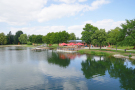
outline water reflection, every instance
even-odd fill
[[[121,83],[120,87],[123,88],[127,90],[135,90],[135,69],[131,68],[128,68],[125,64],[124,66],[124,61],[120,60],[118,60],[114,62],[116,63],[112,64],[114,65],[110,67],[110,71],[109,69],[108,71],[111,77],[118,78],[119,78],[120,83]]]
[[[100,59],[95,59],[97,60],[93,59],[95,60],[92,59],[96,57],[89,55],[88,54],[87,59],[86,61],[82,61],[81,65],[82,65],[81,71],[82,69],[83,73],[83,76],[84,74],[86,78],[89,79],[93,78],[93,76],[96,76],[94,75],[99,76],[105,75],[105,71],[109,69],[109,68],[112,64],[112,63],[105,59],[103,60],[102,61],[100,56]]]
[[[88,55],[83,55],[76,53],[70,54],[72,53],[58,53],[54,51],[51,50],[39,52],[34,52],[29,49],[31,48],[25,48],[25,50],[15,50],[16,47],[8,47],[4,48],[0,48],[0,90],[46,90],[50,89],[57,90],[91,90],[89,89],[96,90],[114,90],[114,89],[118,90],[122,89],[129,90],[135,90],[135,70],[134,61],[130,61],[125,59],[118,59],[110,57],[104,57]],[[10,49],[15,49],[13,50],[8,50]]]
[[[50,63],[55,64],[60,66],[61,67],[67,67],[70,63],[70,59],[65,57],[64,55],[55,53],[56,52],[52,52],[52,57],[48,57],[47,59],[49,64]]]

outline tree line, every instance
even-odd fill
[[[21,30],[17,31],[15,35],[12,34],[11,31],[6,35],[4,33],[0,33],[0,44],[18,44],[18,42],[23,43],[21,44],[28,43],[26,44],[38,43],[36,44],[40,43],[53,44],[57,44],[61,43],[66,42],[69,40],[77,40],[81,39],[81,40],[85,41],[85,43],[89,44],[89,50],[90,48],[90,44],[96,45],[100,46],[100,50],[101,48],[101,46],[110,44],[116,45],[116,51],[117,49],[117,45],[132,46],[135,48],[135,19],[131,20],[126,20],[126,23],[122,23],[121,25],[121,29],[120,27],[117,27],[114,29],[109,30],[111,31],[105,32],[105,29],[99,29],[96,27],[90,24],[86,24],[81,34],[82,34],[82,37],[80,38],[76,37],[74,33],[70,33],[70,34],[67,32],[66,31],[52,32],[47,33],[47,35],[28,35],[24,34]]]
[[[117,49],[117,45],[126,46],[134,46],[135,49],[135,19],[131,20],[126,20],[126,23],[122,23],[121,25],[121,29],[120,27],[117,27],[114,29],[109,30],[111,31],[105,32],[105,29],[99,29],[96,27],[90,24],[86,24],[81,34],[82,34],[82,38],[81,39],[87,43],[88,45],[89,43],[89,50],[90,48],[90,44],[97,45],[99,45],[101,50],[101,46],[110,44],[116,45],[116,51]]]
[[[11,32],[11,30],[6,36],[4,33],[0,33],[0,43],[1,45],[10,44],[17,44],[19,43],[24,44],[28,43],[26,44],[31,45],[33,43],[42,44],[40,43],[53,44],[57,44],[65,42],[67,42],[67,40],[75,40],[80,38],[76,37],[74,33],[70,33],[70,35],[68,32],[64,31],[56,32],[51,32],[50,34],[50,32],[46,35],[33,35],[35,34],[30,35],[24,34],[20,29],[19,32],[18,30],[14,36]]]

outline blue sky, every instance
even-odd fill
[[[4,32],[6,35],[10,30],[14,35],[16,31],[21,30],[25,33],[28,34],[37,34],[45,35],[50,32],[56,32],[65,30],[70,33],[74,32],[77,37],[81,37],[81,33],[86,23],[89,23],[99,28],[99,29],[102,28],[108,31],[111,29],[113,29],[118,26],[119,26],[119,28],[121,23],[125,23],[125,19],[135,19],[135,10],[134,12],[135,4],[134,6],[135,2],[134,0],[0,0],[0,33]]]

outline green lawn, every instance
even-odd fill
[[[48,47],[56,49],[58,46],[58,44],[54,44],[51,46],[48,45]]]
[[[134,46],[117,46],[117,49],[127,49],[134,50],[131,48],[134,48]],[[116,48],[116,45],[111,45],[112,48]]]
[[[101,53],[101,55],[105,53],[105,55],[110,55],[111,56],[115,54],[120,54],[126,56],[128,56],[130,53],[135,54],[135,51],[126,51],[126,54],[123,48],[123,50],[117,50],[117,53],[116,50],[105,51],[107,50],[105,49],[100,49],[102,50],[98,49],[90,49],[92,50],[87,49],[83,49],[81,50],[80,50],[77,52],[89,54],[100,55]]]

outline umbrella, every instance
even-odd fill
[[[74,43],[69,43],[69,45],[77,45]]]
[[[65,43],[62,43],[60,44],[59,45],[63,46],[68,44]]]
[[[85,44],[79,43],[75,44],[78,45],[83,45]]]

